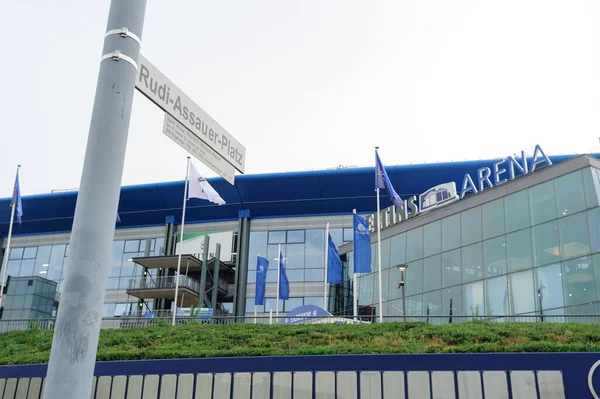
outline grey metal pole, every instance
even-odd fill
[[[140,46],[146,4],[146,0],[112,0],[110,8],[99,73],[79,192],[77,200],[63,285],[43,394],[43,399],[86,398],[90,397],[103,309],[109,264],[123,169]]]
[[[216,244],[216,259],[213,272],[213,284],[212,291],[211,304],[213,312],[213,317],[215,317],[217,308],[216,306],[217,300],[218,289],[219,273],[220,258],[221,246],[220,244]]]
[[[205,295],[206,289],[205,291],[206,282],[207,266],[209,250],[210,237],[206,234],[204,242],[204,249],[201,270],[201,274],[199,298],[198,306],[199,308],[204,307]]]

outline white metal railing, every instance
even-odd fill
[[[134,279],[130,279],[128,289],[131,290],[142,290],[165,289],[175,289],[177,278],[179,279],[179,288],[186,288],[196,292],[200,292],[199,282],[194,279],[183,275],[173,276],[152,277],[148,276]]]

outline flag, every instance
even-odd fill
[[[213,203],[221,205],[225,204],[225,202],[208,182],[200,174],[192,163],[190,163],[190,174],[189,187],[188,198],[194,198],[205,199]]]
[[[117,223],[121,223],[121,220],[119,214],[117,213],[116,217],[116,221]]]
[[[383,188],[387,191],[391,201],[395,206],[400,207],[403,205],[403,201],[395,191],[393,187],[385,169],[380,159],[377,150],[376,152],[376,177],[375,175],[376,188]]]
[[[285,266],[281,252],[280,253],[280,258],[279,260],[280,264],[279,271],[280,275],[279,294],[279,300],[288,300],[289,298],[290,288],[289,283],[285,269]]]
[[[331,235],[329,233],[328,238],[328,244],[327,275],[327,283],[340,283],[342,280],[342,265],[341,260],[338,253],[337,248],[332,239]]]
[[[11,206],[15,207],[16,220],[21,224],[23,214],[22,207],[22,201],[20,192],[19,173],[18,169],[17,172],[14,186],[12,199],[11,202]]]
[[[354,267],[354,273],[371,273],[371,251],[370,234],[367,221],[362,217],[354,213],[353,230],[353,243],[354,249],[353,253]]]
[[[266,276],[269,264],[269,262],[266,258],[258,256],[257,259],[256,282],[255,291],[255,305],[264,305],[264,301],[266,289]]]

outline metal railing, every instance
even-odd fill
[[[189,277],[182,275],[177,276],[167,276],[151,278],[145,277],[130,280],[128,288],[130,290],[143,290],[166,289],[175,289],[177,278],[179,278],[179,288],[186,288],[196,292],[200,292],[200,286],[199,282]]]
[[[567,322],[582,323],[600,323],[600,314],[593,314],[589,315],[559,315],[553,316],[527,315],[505,316],[452,316],[451,323],[477,322],[481,323],[486,322],[494,323],[503,322],[548,322],[563,323]],[[274,316],[262,314],[256,316],[203,316],[195,318],[185,317],[176,317],[176,324],[181,325],[190,323],[217,324],[225,325],[242,323],[257,324],[290,324],[290,319],[286,315]],[[172,317],[161,313],[161,317],[154,318],[129,316],[103,318],[101,322],[101,329],[153,327],[171,325]],[[39,319],[37,320],[0,320],[0,332],[36,329],[53,330],[55,325],[55,319]],[[378,316],[363,316],[353,320],[352,316],[329,316],[327,317],[305,317],[300,320],[295,319],[296,325],[300,322],[308,324],[337,323],[378,323]],[[401,322],[437,324],[448,324],[450,321],[448,316],[383,316],[384,322]]]

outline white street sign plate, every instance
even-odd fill
[[[138,72],[136,83],[136,88],[159,107],[178,121],[219,154],[241,173],[245,171],[245,147],[242,145],[163,74],[140,54]]]
[[[187,151],[222,177],[231,184],[234,184],[235,171],[234,167],[221,156],[202,141],[187,128],[167,113],[166,112],[163,127],[163,133],[174,141]]]

